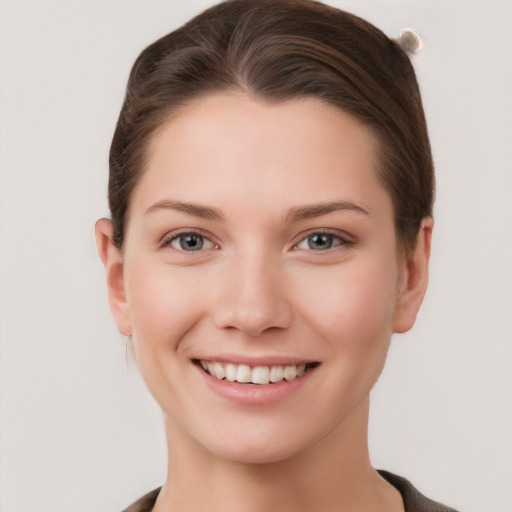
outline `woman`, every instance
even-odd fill
[[[434,188],[433,168],[423,111],[414,72],[405,53],[375,27],[354,16],[309,0],[236,0],[217,5],[144,50],[133,67],[111,149],[109,195],[112,220],[102,219],[96,225],[98,250],[106,270],[111,309],[119,331],[132,339],[136,360],[145,382],[163,411],[168,447],[168,475],[163,487],[142,498],[126,511],[366,511],[452,511],[424,497],[407,480],[371,467],[367,443],[369,393],[382,370],[392,333],[410,330],[427,288]]]

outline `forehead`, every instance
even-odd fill
[[[143,206],[159,200],[165,200],[168,194],[183,200],[223,203],[228,200],[233,203],[235,197],[247,208],[253,203],[259,206],[336,200],[343,196],[357,197],[359,202],[370,203],[376,198],[371,195],[387,196],[376,175],[376,143],[370,131],[350,115],[332,106],[315,99],[296,99],[270,105],[243,94],[230,92],[211,95],[195,100],[167,121],[152,138],[145,171],[134,193],[133,204]]]

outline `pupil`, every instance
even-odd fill
[[[197,250],[201,249],[203,244],[202,237],[192,234],[181,236],[180,241],[180,245],[183,250]]]
[[[329,234],[315,234],[310,236],[308,240],[308,245],[310,249],[316,249],[325,250],[331,248],[333,243],[333,236]]]

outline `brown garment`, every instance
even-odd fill
[[[379,474],[399,491],[402,497],[404,504],[405,512],[458,512],[453,509],[432,501],[419,492],[408,480],[388,472],[379,470]],[[150,512],[154,506],[160,489],[159,488],[150,492],[125,509],[123,512]]]

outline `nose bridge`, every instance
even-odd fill
[[[221,328],[232,328],[241,331],[250,336],[257,336],[272,328],[288,328],[291,318],[291,311],[286,295],[283,279],[283,273],[278,258],[271,255],[260,248],[246,249],[239,251],[227,271],[226,280],[216,307],[215,318],[217,326]]]

